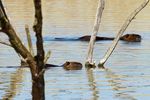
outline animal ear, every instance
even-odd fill
[[[68,61],[66,61],[66,64],[69,65],[71,63]]]

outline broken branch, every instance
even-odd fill
[[[135,11],[134,9],[134,13],[133,11],[126,20],[117,34],[117,35],[112,44],[105,54],[104,56],[100,61],[98,65],[100,68],[103,67],[104,64],[110,56],[114,50],[117,45],[118,42],[120,38],[131,22],[140,11],[148,4],[149,0],[145,0]]]
[[[93,53],[94,47],[96,36],[98,32],[100,24],[103,11],[104,10],[105,2],[104,0],[99,0],[97,11],[96,16],[95,23],[94,24],[92,36],[91,36],[88,48],[88,53],[87,58],[86,67],[93,65],[94,65],[93,58]]]

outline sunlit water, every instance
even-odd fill
[[[52,68],[46,71],[45,75],[46,89],[46,100],[149,100],[150,96],[150,42],[149,44],[150,36],[150,5],[148,5],[133,21],[125,33],[137,33],[141,35],[143,39],[141,43],[129,43],[120,41],[115,51],[105,65],[108,70],[102,70],[96,69],[92,71],[87,72],[84,68],[78,71],[66,71],[62,68]],[[61,37],[76,38],[84,35],[91,34],[94,21],[97,4],[98,0],[43,0],[43,10],[44,26],[43,24],[44,46],[46,51],[51,50],[52,52],[51,57],[47,62],[60,65],[67,61],[79,61],[84,65],[85,60],[87,53],[88,42],[72,41],[50,41],[57,37]],[[20,64],[19,58],[12,48],[5,46],[0,44],[0,99],[27,100],[31,100],[31,80],[30,73],[29,69],[25,68],[17,68]],[[143,0],[107,0],[106,3],[106,8],[105,8],[99,33],[99,35],[106,36],[114,37],[117,32],[126,18]],[[26,42],[24,27],[26,23],[30,26],[30,30],[33,36],[35,35],[32,30],[33,18],[33,4],[32,0],[3,0],[8,15],[13,25],[25,44]],[[111,43],[111,41],[101,41],[96,43],[94,51],[94,58],[97,64],[107,50]],[[6,36],[1,33],[0,35],[0,39],[4,41],[8,41]],[[35,40],[33,37],[33,41],[35,44]],[[11,67],[12,65],[17,67]]]

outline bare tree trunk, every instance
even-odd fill
[[[41,0],[34,0],[35,14],[35,20],[33,28],[36,34],[37,43],[36,41],[37,51],[36,60],[38,68],[37,66],[37,70],[39,74],[43,71],[44,73],[43,69],[44,69],[44,50],[43,45],[42,30],[42,26],[43,22],[42,17],[42,5],[41,7],[42,3]],[[32,90],[33,100],[45,100],[45,83],[44,78],[44,74],[43,72],[38,79],[33,82]]]
[[[92,36],[91,36],[88,48],[88,52],[86,64],[85,65],[86,67],[95,66],[95,64],[93,62],[93,53],[94,47],[96,36],[98,32],[100,24],[103,11],[104,10],[105,2],[104,0],[99,0],[98,6],[97,10],[96,17],[93,30]]]
[[[101,69],[102,68],[105,66],[103,66],[104,64],[110,56],[114,50],[117,45],[118,42],[120,38],[131,22],[140,11],[148,4],[149,0],[144,0],[144,1],[135,11],[134,9],[134,13],[133,11],[129,17],[128,17],[123,25],[119,31],[117,35],[112,44],[105,54],[104,56],[100,61],[98,65]]]
[[[0,27],[1,27],[0,31],[5,33],[9,38],[11,45],[19,55],[20,55],[25,59],[29,66],[31,71],[32,79],[32,96],[33,96],[32,100],[45,100],[45,90],[44,73],[44,51],[43,47],[42,30],[42,15],[41,4],[41,0],[34,0],[35,8],[35,20],[34,29],[36,33],[37,43],[36,42],[37,48],[37,56],[34,58],[31,54],[22,43],[9,21],[9,19],[8,19],[2,4],[2,1],[0,0]]]
[[[32,84],[32,100],[45,100],[45,86],[44,75],[42,75],[44,74],[40,75],[40,77],[35,80],[34,81]]]
[[[44,52],[43,45],[42,30],[42,22],[43,24],[42,15],[42,11],[41,2],[42,4],[41,0],[34,0],[35,12],[35,19],[33,28],[36,34],[37,42],[36,41],[37,51],[37,57],[36,61],[37,59],[37,64],[40,68],[40,70],[43,69],[44,61]]]

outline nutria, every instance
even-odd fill
[[[121,40],[129,42],[141,42],[141,36],[137,34],[127,34],[123,36],[119,39]]]
[[[81,70],[82,68],[82,64],[78,62],[74,62],[66,61],[64,64],[59,66],[60,65],[47,64],[45,64],[46,69],[47,68],[56,67],[62,67],[66,70]]]
[[[62,65],[65,70],[81,70],[82,68],[82,64],[78,62],[71,62],[67,61]]]
[[[141,42],[141,36],[137,34],[127,34],[123,35],[121,38],[120,36],[120,40],[130,42]],[[68,38],[70,39],[66,38],[55,38],[55,40],[60,41],[90,41],[91,36],[90,35],[86,35],[81,37],[74,39],[76,38]],[[96,36],[96,41],[109,40],[114,40],[114,37],[102,37]]]
[[[62,65],[58,65],[50,64],[45,64],[45,68],[48,69],[46,68],[57,67],[62,67],[66,70],[81,70],[82,68],[82,64],[78,62],[75,62],[71,61],[73,62],[67,61]],[[28,64],[25,62],[21,60],[21,67],[28,67]]]

